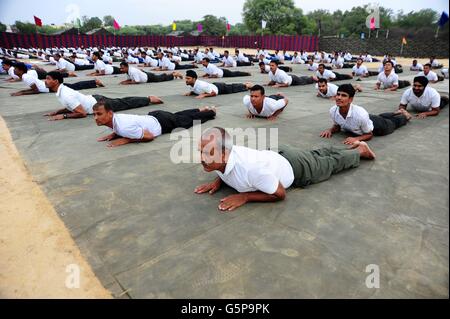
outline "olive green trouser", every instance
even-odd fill
[[[336,174],[344,170],[358,167],[360,163],[360,156],[359,151],[355,149],[351,150],[344,148],[330,147],[326,147],[310,151],[306,151],[298,150],[286,145],[281,145],[279,148],[279,154],[286,158],[290,163],[293,169],[294,175],[294,181],[292,186],[297,187],[304,187],[308,185],[321,182],[329,179],[331,175]]]

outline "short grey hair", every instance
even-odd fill
[[[229,151],[232,149],[233,145],[233,140],[229,133],[223,128],[221,127],[213,127],[204,131],[201,137],[202,140],[211,140],[213,136],[217,147],[223,150],[227,150]]]

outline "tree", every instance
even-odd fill
[[[202,18],[204,19],[199,22],[200,23],[201,23],[203,27],[203,33],[207,35],[220,36],[225,35],[227,31],[226,26],[227,21],[226,18],[222,17],[218,18],[216,16],[212,15],[207,15]]]
[[[293,0],[247,0],[244,4],[243,11],[244,22],[248,29],[257,33],[276,34],[290,34],[295,33],[296,28],[299,26],[296,22],[303,13],[296,8]],[[266,21],[267,25],[264,31],[261,24],[262,20]]]
[[[7,28],[8,27],[4,24],[0,22],[0,32],[5,32]]]
[[[103,24],[105,27],[109,26],[113,26],[114,24],[114,17],[110,15],[108,15],[103,17]]]
[[[102,21],[100,18],[96,17],[89,18],[86,16],[82,16],[83,24],[80,30],[80,32],[84,33],[90,31],[94,29],[101,28],[102,26]]]
[[[32,23],[26,22],[16,21],[15,24],[15,26],[20,33],[27,34],[31,34],[36,33],[36,25]]]

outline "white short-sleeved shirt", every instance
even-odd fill
[[[214,92],[215,92],[217,96],[219,93],[217,86],[214,85],[214,84],[204,81],[200,80],[196,80],[196,81],[193,87],[189,86],[189,87],[191,91],[192,92],[198,95],[206,93],[207,94]]]
[[[296,57],[294,56],[291,61],[292,64],[304,64],[305,62],[298,54]]]
[[[144,135],[144,130],[148,131],[156,137],[162,134],[162,129],[160,124],[156,118],[152,116],[146,115],[117,114],[114,114],[113,119],[113,132],[122,137],[133,139],[142,139]]]
[[[438,60],[434,59],[432,63],[431,62],[432,67],[438,67],[440,64]]]
[[[418,62],[415,66],[413,65],[410,66],[410,70],[413,71],[423,71],[423,65],[419,63]]]
[[[8,71],[8,75],[12,77],[14,80],[18,80],[20,78],[15,74],[14,70],[16,69],[12,66],[11,66]]]
[[[176,55],[172,55],[171,61],[175,63],[179,63],[182,62],[182,58],[181,57]]]
[[[366,66],[362,65],[358,68],[358,67],[356,64],[354,67],[353,65],[352,72],[357,76],[362,76],[368,74],[368,70]]]
[[[277,100],[267,97],[265,97],[263,103],[263,107],[260,113],[255,109],[251,102],[251,99],[249,95],[246,95],[243,99],[243,103],[247,108],[250,113],[254,115],[264,117],[268,117],[272,116],[275,112],[285,107],[286,103],[284,99]]]
[[[75,65],[74,65],[66,60],[62,58],[60,58],[59,61],[56,62],[56,65],[57,69],[65,69],[67,71],[71,72],[75,71]]]
[[[308,70],[311,71],[317,71],[319,65],[316,63],[311,64],[313,65],[308,64]]]
[[[105,75],[109,75],[113,74],[114,70],[112,66],[108,64],[108,65],[103,62],[103,61],[99,59],[95,62],[94,67],[94,69],[100,72],[104,70],[105,71]]]
[[[438,81],[438,77],[436,73],[430,70],[428,74],[426,76],[424,72],[420,72],[416,75],[419,76],[424,76],[430,81]]]
[[[39,80],[36,71],[32,70],[29,70],[28,72],[22,75],[22,79],[24,83],[25,83],[31,88],[33,84],[37,87],[40,93],[49,93],[49,90],[45,85],[44,81]]]
[[[394,85],[398,85],[399,83],[398,84],[399,79],[397,74],[396,74],[393,69],[390,74],[387,77],[384,71],[378,74],[377,83],[381,83],[381,84],[385,89],[393,87]]]
[[[328,80],[337,78],[336,77],[336,75],[330,70],[325,69],[322,75],[319,71],[316,71],[316,75],[318,79],[323,78]]]
[[[337,105],[333,106],[330,110],[330,116],[334,124],[336,124],[340,126],[342,130],[356,134],[361,135],[366,134],[372,132],[374,128],[373,123],[370,119],[367,111],[363,108],[357,105],[351,104],[350,108],[347,115],[345,120],[339,112],[339,108]]]
[[[287,73],[280,69],[277,69],[277,70],[274,75],[270,70],[269,75],[270,81],[280,84],[287,84],[290,86],[292,82],[292,77],[287,74]]]
[[[249,62],[249,60],[241,51],[237,57],[237,61],[247,63]]]
[[[144,63],[152,67],[157,67],[158,65],[158,60],[154,59],[147,55],[145,59],[144,58]]]
[[[148,79],[148,78],[147,74],[138,69],[133,67],[129,67],[128,72],[128,79],[140,83],[146,83]]]
[[[87,59],[81,58],[75,58],[74,63],[77,65],[90,65],[90,63]]]
[[[344,62],[345,62],[343,58],[339,56],[338,58],[334,58],[332,64],[337,67],[341,67],[342,68],[344,64]]]
[[[270,71],[270,66],[269,65],[265,65],[264,68],[265,73],[269,73]]]
[[[337,85],[331,83],[327,83],[327,93],[325,94],[321,93],[323,92],[318,91],[318,93],[321,97],[326,98],[333,97],[337,95],[338,87]],[[316,84],[316,89],[318,89],[318,84]]]
[[[233,146],[228,159],[224,173],[216,171],[219,177],[228,185],[241,193],[248,192],[260,191],[267,194],[274,194],[280,182],[285,189],[290,187],[294,180],[294,173],[291,165],[286,158],[275,152],[266,150],[260,151],[240,146]]]
[[[217,75],[219,79],[223,77],[223,70],[222,70],[215,65],[211,63],[209,63],[207,67],[204,67],[204,72],[209,75]]]
[[[56,95],[61,104],[70,111],[74,111],[77,107],[81,105],[84,110],[87,114],[93,114],[93,106],[98,102],[93,96],[89,95],[84,95],[72,89],[61,84],[57,90]]]
[[[229,67],[236,67],[237,63],[231,56],[227,56],[229,57],[227,58],[224,56],[222,60],[222,61],[224,64],[224,66]]]
[[[163,68],[167,68],[167,70],[171,70],[171,71],[175,70],[176,65],[170,61],[167,57],[163,57],[163,58],[159,60],[159,67]]]
[[[129,55],[126,60],[128,63],[133,64],[137,64],[139,63],[139,59],[136,58]]]
[[[419,112],[425,112],[430,111],[434,108],[439,108],[441,101],[441,97],[439,93],[434,88],[427,86],[425,89],[423,94],[419,97],[415,95],[412,88],[407,89],[403,94],[401,100],[400,104],[410,106],[415,110]]]

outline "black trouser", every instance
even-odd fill
[[[75,71],[88,70],[94,69],[94,65],[93,64],[85,65],[79,65],[75,64]]]
[[[292,68],[288,66],[283,66],[279,65],[278,68],[283,71],[286,72],[292,72]]]
[[[440,110],[441,109],[442,109],[447,105],[449,104],[449,98],[445,96],[441,96]]]
[[[221,95],[228,94],[232,94],[236,93],[243,92],[247,91],[245,84],[240,83],[228,84],[221,82],[214,82],[213,85],[215,85],[218,89],[219,93],[217,94]]]
[[[189,61],[194,61],[194,58],[192,57],[186,58],[182,57],[182,61],[184,62]]]
[[[369,114],[369,118],[372,120],[374,128],[373,133],[374,136],[381,136],[388,135],[394,132],[398,128],[407,124],[408,121],[405,115],[401,114],[389,113],[384,113],[377,115]]]
[[[169,112],[160,110],[150,112],[147,114],[156,118],[160,124],[162,129],[162,134],[170,133],[176,128],[183,128],[187,129],[193,126],[195,120],[199,120],[203,123],[208,121],[214,119],[216,115],[214,111],[206,111],[200,112],[199,109],[190,109],[174,113]]]
[[[403,73],[402,65],[398,64],[396,64],[394,68],[395,72],[396,73],[398,74]]]
[[[409,86],[412,84],[408,81],[404,80],[400,80],[398,81],[399,85],[398,88],[401,89]]]
[[[369,77],[374,76],[378,76],[379,74],[379,72],[373,71],[368,71],[368,75]]]
[[[231,71],[227,69],[221,69],[223,72],[223,77],[236,77],[247,76],[251,76],[251,74],[247,72],[233,71]]]
[[[94,80],[88,80],[86,81],[82,81],[74,83],[64,83],[64,85],[74,90],[80,90],[96,88],[97,86],[96,81]]]
[[[335,81],[348,80],[352,79],[352,76],[347,74],[342,74],[335,72],[334,73],[336,76],[337,77],[333,80]]]
[[[175,70],[182,70],[191,69],[198,68],[195,65],[191,64],[187,64],[183,65],[179,64],[175,64]]]
[[[267,97],[273,99],[277,101],[286,98],[280,95],[271,95]]]
[[[115,66],[113,66],[113,73],[111,73],[115,75],[116,74],[121,74],[120,68]]]
[[[237,67],[247,66],[251,66],[254,64],[251,62],[243,62],[237,61]]]
[[[348,68],[352,68],[356,65],[353,63],[344,63],[343,66],[344,69]]]
[[[48,73],[49,72],[38,70],[34,70],[36,71],[38,75],[38,79],[43,80],[45,80]],[[65,72],[61,72],[61,76],[62,74],[63,78],[65,78],[69,77],[69,74]]]
[[[111,107],[114,112],[143,107],[150,105],[150,101],[148,97],[134,97],[114,98],[110,98],[100,95],[92,95],[98,101],[104,101],[107,105]]]
[[[299,77],[295,75],[291,74],[288,75],[292,77],[292,82],[290,86],[295,86],[304,85],[313,84],[314,82],[313,78],[309,76],[303,76]]]
[[[143,72],[146,73],[148,78],[147,83],[162,82],[166,81],[170,81],[174,79],[174,78],[173,74],[168,74],[164,73],[160,74],[156,74],[149,72]]]
[[[444,76],[437,75],[438,79],[438,81],[444,81],[445,77],[444,79]]]

